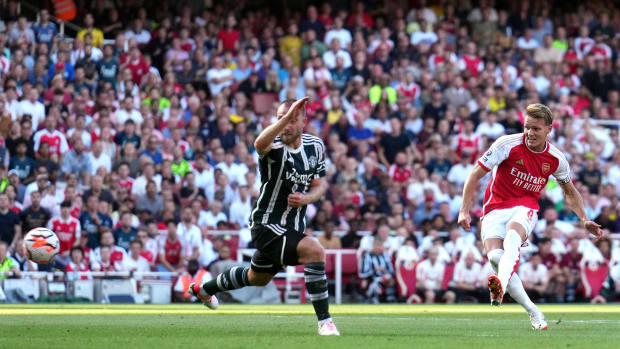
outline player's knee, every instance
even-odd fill
[[[325,254],[324,250],[320,244],[316,243],[307,247],[303,252],[302,258],[304,261],[304,263],[317,262],[324,262],[325,260]]]

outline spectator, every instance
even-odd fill
[[[547,267],[543,264],[540,255],[537,253],[533,253],[528,262],[527,262],[522,265],[519,271],[519,275],[524,285],[525,289],[533,300],[536,300],[548,296],[547,287],[549,279]]]
[[[78,246],[81,236],[81,226],[79,220],[71,216],[70,213],[72,204],[68,201],[63,201],[61,205],[61,210],[60,215],[52,218],[47,224],[47,228],[55,232],[60,242],[60,248],[58,260],[65,265],[69,262],[69,258],[75,262],[72,250],[74,246]],[[81,261],[81,257],[76,264]],[[83,258],[83,250],[81,250],[82,254]]]
[[[131,241],[135,239],[137,235],[137,231],[132,225],[132,216],[131,212],[126,211],[121,214],[120,219],[120,223],[119,227],[114,230],[114,238],[117,242],[119,247],[123,248],[127,251],[129,250]]]
[[[366,295],[369,301],[376,304],[381,301],[386,302],[395,302],[395,284],[394,280],[395,272],[389,255],[385,250],[384,245],[384,241],[376,237],[372,245],[372,251],[364,254],[361,264],[360,277],[365,281],[367,286]]]
[[[317,238],[320,244],[326,249],[338,249],[342,248],[340,237],[334,234],[335,225],[333,221],[329,220],[325,224],[323,230],[323,234],[317,236]]]
[[[230,216],[228,220],[230,223],[235,224],[239,228],[243,228],[247,227],[252,209],[252,199],[250,196],[249,189],[247,185],[241,185],[238,190],[239,194],[237,198],[234,199],[229,209]],[[219,222],[223,219],[215,219]]]
[[[0,239],[0,280],[4,279],[11,276],[19,278],[21,277],[21,272],[20,274],[19,266],[15,260],[8,256],[8,243]],[[1,201],[1,195],[0,198]]]
[[[20,213],[21,227],[25,233],[35,228],[42,227],[46,227],[51,217],[50,212],[46,209],[40,206],[41,198],[42,196],[40,191],[33,191],[30,195],[30,205],[26,208]],[[3,225],[4,228],[8,225]]]
[[[159,272],[172,272],[181,271],[183,267],[183,263],[186,257],[185,251],[187,246],[186,243],[181,241],[177,235],[177,226],[174,220],[169,220],[166,222],[167,230],[167,235],[161,239],[159,246],[159,263],[156,267]]]
[[[460,261],[456,264],[454,272],[453,280],[455,284],[452,289],[456,295],[456,301],[463,301],[464,297],[471,297],[477,302],[481,302],[486,301],[486,288],[482,288],[480,276],[483,267],[475,260],[474,252],[470,250],[464,253]]]
[[[155,182],[151,180],[147,183],[146,190],[146,195],[139,196],[136,204],[136,208],[141,211],[148,211],[152,216],[156,216],[160,214],[163,209],[163,200],[160,194],[157,193],[157,186]]]
[[[130,246],[128,257],[123,259],[122,268],[124,271],[128,271],[132,273],[142,273],[150,271],[149,263],[145,258],[140,255],[143,246],[142,241],[136,239],[131,241]]]
[[[192,259],[188,261],[187,269],[178,279],[174,287],[175,296],[175,300],[181,302],[195,302],[197,299],[188,293],[190,283],[202,284],[212,279],[209,272],[199,267],[198,260]]]
[[[121,263],[117,262],[111,260],[112,252],[112,248],[106,245],[100,246],[100,254],[98,260],[91,260],[91,270],[97,272],[118,272],[123,270]],[[127,257],[122,260],[128,259]]]
[[[65,271],[69,280],[92,280],[92,275],[90,269],[88,265],[84,259],[84,251],[80,246],[75,246],[70,249],[70,258],[69,262],[66,265]]]
[[[443,291],[442,287],[444,275],[445,266],[444,262],[438,260],[438,256],[439,252],[437,247],[432,247],[428,252],[428,258],[418,264],[416,271],[418,294],[419,296],[424,297],[425,303],[430,304],[434,303],[435,300],[444,300],[449,304],[454,303],[456,296],[453,291]]]
[[[93,249],[99,247],[100,239],[100,232],[103,227],[112,228],[112,221],[110,217],[98,211],[99,199],[95,196],[90,196],[86,201],[86,206],[79,218],[81,227],[84,233],[82,236],[86,241],[86,247]]]
[[[395,161],[397,153],[404,152],[407,163],[412,157],[412,151],[410,147],[411,143],[408,137],[402,133],[402,126],[400,120],[396,118],[392,118],[390,121],[391,127],[391,133],[383,135],[380,140],[378,150],[379,159],[384,166],[388,167]]]
[[[109,190],[103,188],[103,176],[96,175],[92,177],[91,184],[91,188],[84,192],[83,198],[87,201],[90,196],[95,196],[100,200],[105,201],[111,204],[115,201],[114,197]]]
[[[76,173],[85,183],[89,182],[92,165],[91,166],[90,158],[84,151],[83,143],[80,137],[76,137],[72,139],[72,145],[73,149],[63,156],[62,163],[60,170],[62,176],[66,176],[70,173]]]
[[[58,34],[58,30],[56,24],[50,21],[50,17],[48,9],[41,9],[39,16],[39,22],[34,24],[32,27],[32,29],[35,35],[37,43],[45,43],[49,49],[52,45],[54,37]]]
[[[9,210],[9,203],[8,196],[4,193],[0,193],[0,243],[3,241],[11,246],[13,246],[19,238],[20,240],[22,228],[19,217],[15,212]]]
[[[10,158],[9,167],[10,170],[8,174],[10,176],[12,171],[19,177],[22,182],[29,182],[33,180],[34,175],[35,163],[34,159],[27,156],[27,143],[24,139],[20,139],[15,143],[16,151],[16,155]]]
[[[379,80],[379,84],[373,85],[369,91],[369,97],[371,104],[375,105],[381,102],[386,102],[390,105],[395,104],[398,98],[396,91],[392,86],[389,86],[390,79],[388,74],[383,74]]]

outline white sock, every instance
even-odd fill
[[[509,281],[513,274],[517,273],[520,257],[520,247],[522,243],[519,233],[514,230],[509,230],[507,233],[503,243],[504,247],[504,253],[501,257],[498,266],[498,270],[497,274],[503,289],[504,294],[506,292]]]
[[[327,323],[333,321],[331,317],[328,318],[323,320],[319,320],[318,323],[321,324]]]
[[[507,291],[514,300],[524,307],[527,312],[530,313],[538,311],[538,307],[533,303],[527,294],[517,273],[514,273],[510,279],[508,284]],[[504,251],[500,249],[495,249],[487,253],[489,260],[494,271],[497,273],[498,269],[498,265],[501,257],[504,253]]]

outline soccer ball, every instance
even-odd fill
[[[51,263],[59,252],[60,246],[60,242],[55,233],[51,230],[46,228],[40,227],[41,228],[36,228],[29,231],[24,238],[24,245],[27,257],[34,262],[40,264],[46,264]]]

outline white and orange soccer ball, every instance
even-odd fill
[[[51,230],[46,228],[40,227],[41,228],[36,228],[29,231],[24,238],[24,245],[26,252],[28,258],[34,262],[40,264],[46,264],[51,263],[59,252],[60,246],[60,242],[55,233]]]

